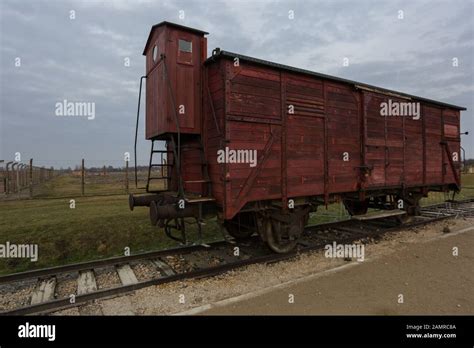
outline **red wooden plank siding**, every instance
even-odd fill
[[[205,57],[201,50],[206,51],[206,39],[202,35],[184,31],[167,25],[155,28],[150,37],[150,43],[146,52],[147,77],[146,90],[146,136],[148,140],[166,133],[173,133],[177,131],[174,108],[178,114],[179,128],[182,133],[197,134],[201,133],[202,79],[202,67]],[[185,52],[179,49],[179,40],[184,40],[192,43],[192,52]],[[165,61],[167,69],[167,79],[165,70],[164,63],[159,61],[161,53],[166,55]],[[156,44],[158,48],[157,60],[153,62],[153,50]],[[184,106],[184,113],[178,113],[180,106]],[[173,96],[170,94],[169,83],[171,84]]]
[[[421,118],[416,120],[409,116],[381,116],[381,102],[407,102],[407,100],[390,95],[358,90],[351,85],[290,72],[283,72],[277,68],[264,67],[248,62],[242,62],[235,67],[232,60],[221,60],[208,66],[208,83],[225,142],[220,142],[208,108],[205,129],[208,157],[211,153],[210,173],[218,201],[223,202],[225,219],[232,218],[247,202],[308,196],[325,196],[325,173],[327,177],[329,195],[356,192],[360,187],[366,190],[393,187],[397,188],[436,185],[442,185],[442,154],[445,149],[441,144],[443,131],[448,137],[446,143],[451,153],[459,150],[459,111],[445,109],[443,128],[440,108],[424,102],[420,109]],[[259,161],[254,169],[245,163],[237,164],[218,164],[214,152],[225,147],[238,150],[257,150]],[[455,175],[445,156],[446,169],[445,184],[455,184]],[[362,165],[372,168],[365,183],[360,182]],[[344,153],[348,153],[349,161],[343,161]],[[291,105],[295,113],[287,113]],[[454,168],[459,173],[459,162]]]
[[[158,48],[158,54],[165,51],[165,27],[155,29],[150,38],[151,45],[146,54],[146,68],[147,78],[145,87],[146,91],[146,138],[150,139],[159,133],[159,129],[163,128],[164,119],[167,114],[167,103],[165,103],[163,90],[165,85],[162,76],[162,66],[158,66],[158,61],[153,61],[152,56],[153,48],[156,44]]]
[[[423,184],[423,168],[424,164],[423,157],[424,150],[423,135],[423,131],[424,117],[420,107],[421,117],[418,121],[410,117],[404,117],[405,147],[405,185],[410,186],[419,185]]]
[[[374,93],[365,93],[366,106],[365,110],[366,124],[366,131],[367,135],[366,142],[366,164],[372,168],[371,173],[367,180],[368,188],[373,187],[380,187],[385,186],[385,163],[386,144],[385,137],[385,124],[386,118],[380,115],[380,104],[385,101],[385,97]]]
[[[308,195],[319,195],[324,193],[324,103],[322,82],[317,79],[313,79],[302,76],[288,74],[285,80],[287,120],[287,186],[288,197],[296,197]],[[294,106],[294,114],[288,114],[289,106]]]
[[[287,129],[288,117],[286,101],[287,99],[286,82],[287,80],[285,72],[280,71],[280,108],[282,126],[281,147],[281,169],[280,167],[281,175],[281,194],[282,206],[286,211],[288,207],[287,203],[288,197],[288,134]]]
[[[425,105],[424,109],[426,144],[426,185],[438,185],[443,182],[442,167],[443,159],[441,141],[441,109]]]
[[[358,168],[361,164],[360,159],[360,124],[358,112],[359,107],[358,105],[357,92],[350,87],[342,84],[327,83],[326,113],[328,120],[328,136],[327,140],[328,144],[329,164],[329,193],[355,191],[357,189],[359,174]],[[345,156],[348,156],[348,161],[343,160]]]
[[[408,119],[410,117],[396,117],[390,116],[385,118],[386,126],[385,131],[386,138],[385,166],[386,164],[385,173],[385,186],[397,186],[401,185],[403,178],[403,168],[404,158],[403,143],[404,145],[403,133],[404,119]],[[418,151],[423,150],[420,147]],[[417,122],[422,123],[419,119]]]
[[[263,199],[277,199],[281,197],[281,126],[272,124],[271,119],[281,124],[280,89],[280,75],[269,69],[261,69],[246,65],[234,66],[233,62],[228,61],[226,65],[226,146],[231,150],[257,150],[257,167],[251,167],[249,163],[237,163],[227,164],[226,177],[226,216],[232,216],[241,209],[245,203]]]
[[[459,111],[444,109],[443,114],[444,125],[443,129],[444,137],[447,147],[445,150],[446,162],[446,170],[445,181],[449,183],[456,182],[460,177],[460,162],[461,158],[460,149],[460,131],[459,126],[460,124]],[[448,156],[451,156],[452,161],[449,161]],[[454,161],[455,157],[457,157],[457,161]]]
[[[219,206],[224,206],[224,178],[225,180],[224,167],[217,163],[217,153],[224,141],[223,142],[224,132],[224,82],[222,66],[223,62],[221,61],[206,68],[207,87],[204,91],[204,113],[205,115],[203,127],[203,138],[206,154],[206,158],[208,162],[208,171],[210,179],[212,183],[212,194]],[[215,120],[213,113],[214,108]]]

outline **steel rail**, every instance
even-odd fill
[[[0,276],[0,285],[19,281],[23,280],[49,276],[63,274],[63,273],[86,270],[99,268],[126,263],[139,260],[150,259],[182,253],[189,253],[200,250],[206,250],[210,247],[215,247],[229,243],[226,241],[217,241],[206,245],[200,244],[180,247],[156,251],[147,252],[126,256],[121,256],[102,259],[77,263],[34,270]]]

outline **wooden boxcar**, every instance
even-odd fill
[[[144,53],[147,61],[146,112],[147,139],[166,141],[166,150],[151,150],[148,188],[153,195],[142,197],[131,197],[131,205],[149,205],[152,223],[164,226],[167,234],[171,236],[171,226],[184,234],[184,217],[195,217],[198,222],[206,215],[215,215],[235,238],[246,237],[256,230],[275,252],[286,252],[293,248],[307,221],[309,213],[330,202],[343,201],[348,211],[354,215],[366,213],[368,207],[387,209],[402,207],[410,214],[417,214],[420,198],[432,191],[460,190],[460,111],[465,108],[335,77],[282,65],[217,49],[206,59],[206,33],[166,22],[153,26]],[[166,187],[164,192],[151,189],[153,167],[159,167]],[[153,155],[158,153],[166,159],[154,165]]]

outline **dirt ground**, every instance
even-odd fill
[[[386,235],[378,242],[365,245],[365,258],[364,262],[346,261],[341,258],[326,258],[323,251],[303,255],[293,260],[267,265],[254,265],[213,278],[188,281],[145,288],[128,295],[106,300],[101,300],[79,307],[55,313],[59,315],[116,314],[145,315],[176,314],[258,314],[379,314],[383,315],[402,314],[474,314],[474,306],[474,219],[451,220]],[[458,247],[458,256],[453,255],[454,247]]]

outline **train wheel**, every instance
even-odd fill
[[[293,214],[287,222],[283,221],[283,219],[265,218],[264,225],[265,240],[269,248],[276,253],[287,253],[295,248],[301,235],[302,235],[305,226],[308,219],[308,214],[305,212],[298,212]]]
[[[366,214],[368,210],[369,200],[367,199],[363,201],[353,200],[344,200],[343,202],[345,207],[351,216],[356,215],[362,215]]]
[[[398,197],[399,199],[401,198],[404,202],[404,208],[402,209],[406,210],[408,216],[415,216],[420,215],[421,210],[420,201],[423,196],[423,195],[416,193],[410,193],[407,195]]]
[[[229,234],[236,239],[242,239],[249,238],[253,233],[257,231],[256,214],[252,212],[243,212],[245,213],[240,213],[235,216],[232,220],[227,220],[224,222],[224,226]]]

